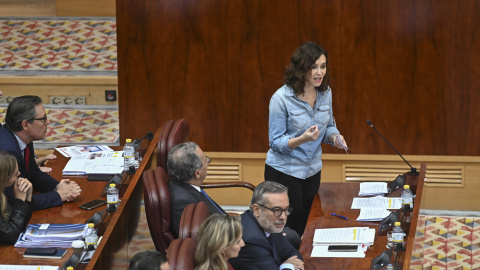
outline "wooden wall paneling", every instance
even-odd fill
[[[391,154],[395,153],[365,124],[369,118],[378,129],[403,155],[479,155],[480,148],[476,139],[480,134],[480,128],[475,125],[480,113],[476,108],[480,83],[475,74],[480,71],[479,50],[479,21],[480,7],[474,0],[460,1],[389,1],[371,0],[348,3],[341,1],[283,1],[281,5],[273,5],[260,0],[240,1],[193,1],[117,0],[120,123],[122,140],[127,137],[138,137],[172,118],[187,118],[191,126],[191,138],[207,151],[244,152],[266,152],[268,148],[268,104],[272,93],[282,85],[283,71],[293,50],[303,42],[310,40],[320,43],[329,53],[329,67],[332,77],[333,107],[338,126],[355,154]],[[325,153],[342,153],[330,146],[324,146]]]

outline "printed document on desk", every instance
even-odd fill
[[[315,245],[327,244],[328,245],[335,244],[339,245],[358,244],[372,245],[374,241],[375,237],[375,229],[367,227],[348,227],[346,228],[338,228],[320,229],[316,229],[314,234],[313,243]]]
[[[69,248],[74,240],[79,240],[84,239],[87,228],[87,224],[29,224],[24,233],[21,234],[14,246],[17,247],[46,247]]]
[[[353,198],[351,209],[372,208],[394,209],[400,209],[401,207],[401,198],[392,198],[388,197],[376,196],[377,197],[365,198],[356,198],[358,197]]]
[[[387,183],[385,182],[362,182],[364,183],[360,183],[360,190],[358,195],[361,196],[370,196],[383,195],[387,193],[388,193]]]
[[[70,157],[74,156],[83,155],[90,153],[103,152],[113,152],[114,150],[109,147],[105,145],[79,145],[77,146],[63,147],[59,148],[55,148],[56,150],[66,157]]]
[[[360,208],[360,213],[357,219],[357,221],[380,221],[382,220],[389,215],[390,215],[391,212],[386,209],[380,208]]]
[[[74,156],[69,160],[67,164],[63,170],[63,175],[73,175],[100,174],[117,174],[122,172],[124,168],[124,164],[123,151],[117,151],[113,152],[102,152],[85,154],[85,155]]]

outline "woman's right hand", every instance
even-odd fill
[[[310,127],[301,135],[305,138],[305,142],[317,140],[319,137],[320,133],[317,126],[315,125],[314,125]]]
[[[14,186],[14,194],[15,198],[17,198],[23,200],[31,201],[32,193],[33,188],[31,182],[29,181],[25,178],[18,178],[15,183]]]
[[[310,127],[300,136],[295,138],[293,138],[288,141],[288,145],[290,149],[294,149],[302,144],[307,142],[316,140],[320,137],[320,133],[317,126],[315,125],[314,125]]]

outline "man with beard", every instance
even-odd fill
[[[241,216],[242,220],[243,234],[242,238],[246,245],[241,249],[238,257],[228,260],[235,270],[243,270],[288,269],[294,270],[299,269],[303,270],[304,266],[301,255],[281,233],[286,223],[287,217],[293,210],[290,206],[286,187],[278,183],[271,181],[266,181],[259,184],[255,189],[252,197],[250,209],[244,212]]]

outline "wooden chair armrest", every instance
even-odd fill
[[[247,188],[253,191],[255,189],[255,185],[252,184],[247,182],[220,182],[216,183],[203,183],[201,186],[201,188],[205,189],[206,188],[223,188],[240,187]]]

